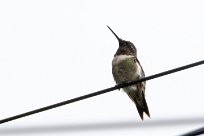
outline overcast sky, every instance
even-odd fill
[[[37,0],[33,1],[19,0],[0,1],[0,106],[1,110],[0,115],[1,119],[31,110],[76,97],[82,95],[110,87],[115,85],[111,71],[111,62],[114,54],[118,47],[118,43],[116,39],[106,26],[109,25],[120,38],[133,42],[138,50],[138,57],[144,69],[147,76],[153,74],[197,61],[202,60],[204,52],[204,1],[200,0],[173,0],[169,1],[157,0],[131,0],[118,1],[108,0],[99,1],[91,0],[82,1],[76,0],[71,1],[63,0]],[[204,66],[201,66],[170,75],[147,82],[146,93],[146,97],[152,119],[145,116],[143,123],[140,119],[135,106],[124,92],[120,91],[116,91],[85,100],[72,104],[7,123],[0,126],[0,134],[8,135],[15,134],[27,135],[32,134],[41,136],[48,135],[67,135],[69,134],[80,135],[177,135],[201,127],[204,119],[203,97]]]

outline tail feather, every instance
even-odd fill
[[[150,116],[150,115],[149,111],[145,97],[144,93],[142,93],[143,100],[143,104],[144,104],[143,110],[146,114],[149,118]]]
[[[141,98],[139,98],[135,97],[137,96],[135,92],[134,93],[132,92],[130,93],[129,91],[128,95],[135,104],[141,119],[143,120],[143,113],[146,113],[147,116],[150,117],[150,115],[148,107],[146,101],[145,96],[143,92],[142,92],[141,96],[142,94]]]
[[[138,105],[140,104],[135,103],[137,104],[135,104],[139,114],[141,119],[143,120],[143,113],[144,111],[141,106]]]

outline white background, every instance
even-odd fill
[[[64,0],[37,0],[33,1],[21,0],[16,1],[9,0],[7,1],[0,1],[0,107],[0,119],[76,97],[82,95],[110,87],[115,85],[112,77],[111,68],[111,62],[115,52],[118,47],[118,43],[116,39],[106,26],[109,25],[122,39],[129,40],[135,44],[138,50],[138,57],[144,69],[147,76],[153,74],[197,61],[202,60],[204,52],[204,1],[200,0],[173,0],[169,1],[155,0],[132,1],[128,0],[121,1],[117,0],[113,1],[109,0],[97,1],[93,0],[79,1],[75,0],[71,1]],[[204,89],[203,85],[204,77],[204,66],[201,66],[153,80],[147,82],[146,97],[152,119],[145,116],[144,122],[141,121],[134,105],[125,93],[117,91],[112,92],[37,114],[0,125],[0,135],[39,135],[37,136],[52,135],[142,135],[178,135],[200,127],[204,125],[204,112],[203,103]]]

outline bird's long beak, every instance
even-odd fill
[[[107,26],[117,39],[119,43],[123,40],[122,39],[118,37],[112,29],[108,26]]]

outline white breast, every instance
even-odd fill
[[[140,63],[136,63],[137,67],[137,73],[135,73],[141,77],[142,73],[142,70],[140,65],[138,64]]]
[[[118,65],[121,61],[123,61],[128,58],[135,57],[131,55],[118,55],[114,57],[112,61],[112,66]],[[140,79],[141,78],[143,74],[143,72],[141,67],[138,62],[137,64],[136,62],[136,66],[137,72],[136,70],[135,76],[138,77],[138,75]]]
[[[122,61],[128,58],[135,57],[131,55],[118,55],[114,57],[112,63],[112,65],[116,65]]]

